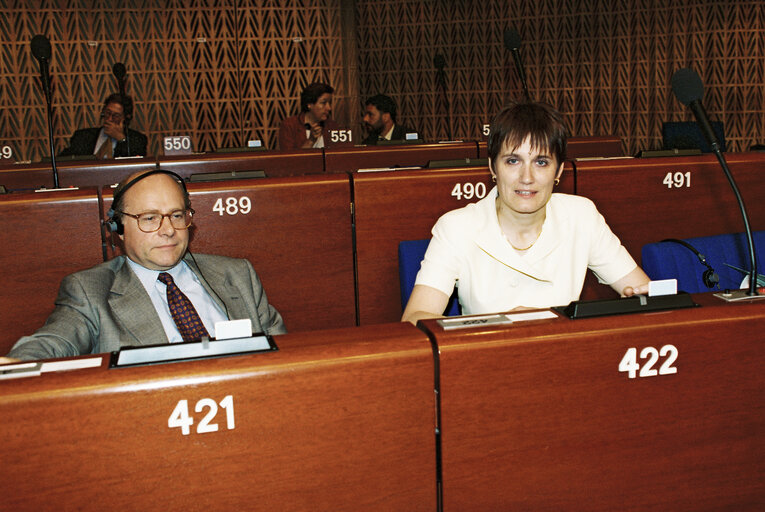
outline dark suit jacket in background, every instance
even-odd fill
[[[279,149],[286,150],[302,149],[302,145],[306,142],[305,114],[285,118],[281,123],[279,130]],[[332,119],[328,119],[324,124],[322,134],[324,138],[324,147],[329,147],[332,145],[329,133],[332,130],[338,130],[342,128]]]
[[[101,127],[88,128],[75,131],[70,140],[69,146],[62,151],[58,156],[68,156],[72,155],[81,156],[88,156],[94,154]],[[113,153],[113,157],[136,156],[146,156],[147,152],[147,137],[143,134],[134,130],[128,129],[128,140],[124,142],[118,142]],[[128,141],[130,151],[128,154]]]
[[[394,124],[393,132],[391,138],[392,141],[401,140],[406,140],[406,133],[415,133],[416,131],[409,128],[403,125]],[[376,133],[372,133],[361,143],[367,145],[376,145],[379,139],[380,135]]]
[[[167,344],[168,340],[158,315],[145,288],[127,263],[125,255],[118,257],[89,269],[66,276],[62,281],[55,308],[43,327],[31,336],[21,337],[8,355],[19,359],[32,360],[116,351],[125,346]],[[281,316],[268,302],[260,281],[249,261],[221,256],[194,254],[195,260],[188,254],[183,258],[216,303],[220,305],[231,320],[251,318],[254,333],[281,334],[287,332]]]

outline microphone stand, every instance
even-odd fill
[[[734,193],[743,219],[749,250],[751,269],[749,279],[749,287],[746,293],[747,296],[755,296],[759,295],[757,291],[757,267],[755,246],[747,212],[739,190],[725,159],[717,143],[712,143],[712,149],[716,156]]]
[[[53,175],[54,188],[59,188],[59,181],[56,160],[54,139],[53,124],[52,94],[50,84],[50,79],[47,61],[46,59],[40,59],[41,81],[46,101],[49,145]]]
[[[448,140],[451,141],[453,140],[452,133],[452,119],[450,113],[450,106],[446,89],[446,85],[445,74],[443,67],[439,67],[437,73],[437,79],[440,86],[442,90],[442,95],[446,113],[448,117],[447,122],[447,130]]]

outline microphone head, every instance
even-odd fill
[[[676,71],[671,78],[671,85],[674,94],[681,103],[688,105],[695,101],[699,101],[703,98],[704,90],[702,80],[696,72],[689,68],[683,68]]]
[[[516,51],[520,48],[521,44],[521,38],[518,32],[513,28],[507,28],[504,32],[504,43],[507,49],[512,51]]]
[[[442,54],[436,54],[433,61],[434,65],[437,69],[441,70],[445,67],[446,63],[445,58]]]
[[[126,68],[124,64],[120,62],[113,64],[112,71],[115,77],[119,80],[124,79],[126,75]]]
[[[33,37],[31,41],[31,50],[34,57],[38,60],[49,60],[52,53],[51,46],[50,42],[46,36],[37,34]]]

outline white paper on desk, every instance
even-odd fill
[[[559,317],[555,313],[550,310],[546,310],[542,311],[538,311],[518,313],[512,313],[505,315],[514,322],[529,321],[533,320],[550,319]]]
[[[421,170],[423,167],[413,166],[408,167],[394,167],[372,168],[361,168],[356,171],[360,173],[367,172],[380,172],[389,171],[412,170]]]
[[[75,359],[62,361],[44,362],[42,365],[41,372],[46,373],[44,372],[64,371],[98,367],[102,365],[103,357],[95,357],[93,358]]]
[[[556,318],[559,316],[548,309],[543,311],[537,311],[516,313],[485,315],[480,316],[448,318],[439,320],[438,322],[444,330],[449,330],[478,327],[476,326],[500,325],[526,321]]]

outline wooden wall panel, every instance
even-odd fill
[[[110,68],[116,62],[123,62],[128,70],[126,90],[136,102],[135,117],[131,126],[149,136],[149,154],[160,154],[162,137],[169,135],[190,135],[197,152],[246,145],[247,139],[260,138],[266,146],[275,147],[280,119],[298,112],[300,89],[311,81],[326,81],[336,87],[335,118],[345,117],[341,34],[340,0],[305,0],[280,2],[236,0],[174,0],[163,2],[140,0],[117,2],[93,0],[54,0],[50,1],[9,2],[0,20],[0,28],[6,36],[0,44],[0,145],[11,145],[15,160],[38,160],[48,152],[45,100],[39,86],[39,69],[28,44],[37,32],[49,37],[53,51],[50,66],[54,86],[55,136],[57,151],[64,149],[74,129],[98,125],[102,99],[118,88]]]
[[[515,74],[511,53],[503,46],[503,29],[514,26],[524,40],[521,48],[531,97],[547,101],[562,111],[573,135],[617,135],[625,140],[627,154],[661,147],[661,124],[665,121],[693,120],[691,114],[671,95],[670,78],[676,69],[689,66],[697,70],[706,86],[705,105],[712,119],[724,122],[729,150],[742,151],[754,143],[765,141],[764,62],[765,7],[758,1],[714,1],[626,0],[607,2],[599,0],[561,1],[491,0],[487,2],[363,0],[357,1],[359,44],[360,96],[386,92],[399,100],[403,117],[431,138],[445,138],[448,118],[456,138],[478,138],[480,127],[509,99],[521,96],[521,85]],[[438,53],[445,55],[450,104],[449,115],[440,110],[440,93],[435,86],[433,57]]]
[[[327,81],[336,88],[334,117],[359,134],[361,101],[375,93],[388,93],[398,102],[400,121],[417,129],[427,139],[481,139],[481,128],[509,99],[520,96],[521,87],[502,37],[505,27],[514,26],[524,40],[521,49],[532,97],[552,103],[562,111],[573,135],[615,135],[624,139],[627,154],[661,147],[661,124],[665,121],[692,120],[691,114],[672,95],[669,84],[674,70],[692,65],[706,85],[705,105],[712,118],[724,122],[730,150],[740,151],[765,140],[765,5],[762,1],[578,0],[489,0],[481,2],[434,0],[131,0],[120,2],[102,0],[4,0],[0,28],[5,37],[0,42],[0,145],[10,145],[16,160],[37,160],[47,153],[47,130],[43,96],[38,85],[39,70],[28,45],[33,35],[40,32],[51,38],[57,149],[62,149],[74,129],[97,124],[101,100],[116,87],[110,66],[121,60],[128,68],[128,90],[137,104],[133,126],[149,135],[149,153],[158,153],[163,135],[189,134],[200,151],[243,145],[255,137],[274,148],[280,120],[298,111],[300,89],[311,80]],[[438,54],[445,56],[448,109],[438,87],[433,59]]]

